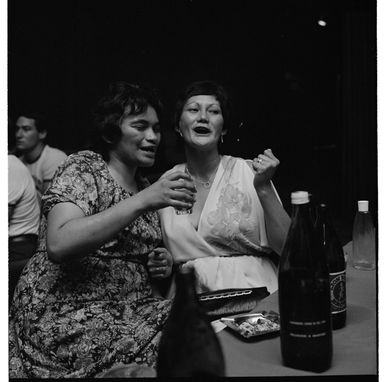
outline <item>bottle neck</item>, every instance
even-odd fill
[[[331,229],[331,225],[330,223],[328,211],[325,205],[319,205],[317,209],[315,227],[319,234],[321,234],[322,244],[325,245],[327,231]]]
[[[178,270],[175,277],[176,287],[176,292],[175,299],[182,299],[186,301],[184,302],[190,301],[188,302],[193,302],[197,301],[197,296],[195,288],[195,274],[193,270],[186,271],[182,271]]]
[[[324,223],[328,220],[329,220],[329,215],[326,207],[322,205],[318,207],[317,212],[316,225]]]
[[[309,203],[296,205],[294,203],[292,206],[292,231],[297,233],[294,235],[299,235],[300,239],[307,243],[314,242],[314,240],[317,240],[316,235],[316,230],[314,224],[314,219],[312,213],[312,206],[310,202]]]
[[[317,218],[315,226],[317,232],[320,236],[323,245],[327,250],[326,252],[329,254],[339,252],[342,258],[343,252],[339,237],[333,225],[331,217],[328,209],[325,205],[321,204],[317,210]]]
[[[310,201],[309,203],[301,204],[293,204],[292,207],[292,215],[293,221],[296,221],[300,217],[306,221],[307,221],[313,225],[312,220],[310,204]]]

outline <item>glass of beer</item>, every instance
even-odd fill
[[[190,208],[175,208],[175,213],[178,215],[184,215],[191,214],[192,212],[192,207]],[[185,167],[185,173],[189,175],[191,178],[191,174],[188,172],[187,167],[186,165]]]

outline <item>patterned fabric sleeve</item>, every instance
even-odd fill
[[[50,210],[57,204],[63,202],[70,202],[75,204],[84,212],[87,217],[97,212],[97,207],[98,191],[96,175],[100,172],[91,164],[95,163],[97,158],[92,158],[94,155],[82,153],[77,153],[69,156],[59,168],[53,180],[51,185],[42,198],[43,210],[44,215],[47,216]]]

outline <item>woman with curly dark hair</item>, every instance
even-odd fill
[[[169,310],[170,301],[153,296],[150,279],[168,278],[171,272],[172,259],[167,250],[161,247],[161,231],[157,209],[165,207],[188,208],[193,204],[195,188],[189,176],[181,171],[159,180],[151,185],[140,174],[140,168],[152,166],[160,139],[160,123],[161,105],[155,94],[149,89],[119,81],[111,85],[108,93],[100,102],[96,111],[96,124],[102,156],[94,151],[83,151],[70,155],[59,168],[49,188],[42,198],[43,217],[37,251],[24,269],[15,291],[10,314],[10,376],[33,378],[90,377],[99,375],[116,364],[142,363],[153,366],[156,358],[159,335]]]

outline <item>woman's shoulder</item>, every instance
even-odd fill
[[[101,155],[95,152],[88,150],[84,150],[69,155],[66,160],[66,163],[73,163],[86,164],[93,165],[97,164],[100,165],[101,163],[105,163]]]
[[[89,150],[83,150],[71,154],[67,157],[70,158],[72,158],[77,160],[92,161],[98,160],[99,161],[103,161],[103,159],[101,155],[93,151]]]
[[[244,158],[226,155],[223,156],[224,163],[227,163],[232,165],[233,166],[246,166],[250,168],[251,169],[253,169],[252,162],[253,164],[253,160],[249,159],[244,159]]]
[[[162,174],[162,178],[164,176],[166,176],[176,171],[184,171],[186,166],[186,163],[181,163],[173,166],[173,167]]]
[[[71,171],[69,172],[78,171],[84,173],[90,173],[97,174],[105,168],[106,164],[103,159],[101,155],[92,151],[88,150],[84,150],[82,151],[76,152],[69,155],[62,163],[59,167],[59,173],[66,172]]]

